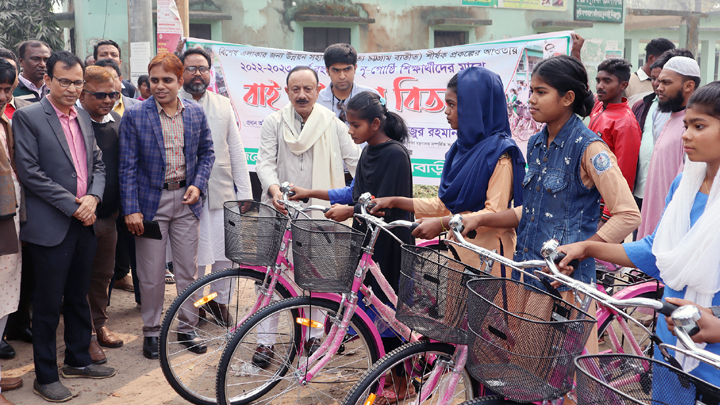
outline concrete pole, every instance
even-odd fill
[[[152,6],[152,0],[128,0],[128,28],[130,47],[130,63],[126,65],[130,73],[128,79],[136,85],[136,78],[143,74],[147,74],[147,65],[154,54],[154,34]]]
[[[716,41],[714,40],[705,40],[701,41],[701,84],[706,84],[714,80],[715,64],[715,45]]]
[[[189,0],[176,0],[176,3],[182,24],[183,28],[183,37],[190,37],[189,28]]]
[[[691,51],[694,55],[698,56],[699,36],[699,16],[695,14],[691,14],[686,20],[687,33],[686,40],[686,48]]]

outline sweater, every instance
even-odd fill
[[[101,204],[97,210],[97,218],[105,218],[109,217],[119,210],[120,205],[119,182],[118,172],[119,168],[119,130],[121,118],[117,113],[111,110],[110,114],[114,121],[109,121],[105,123],[92,122],[93,129],[98,146],[102,152],[102,159],[105,165],[106,179],[105,188]]]

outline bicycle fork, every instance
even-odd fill
[[[321,345],[304,364],[299,364],[296,373],[296,377],[301,385],[306,386],[313,378],[317,373],[321,371],[332,358],[332,354],[336,353],[342,343],[351,320],[354,314],[354,309],[357,303],[357,295],[353,292],[342,295],[342,300],[339,307],[338,312],[332,321],[333,325]],[[309,321],[307,327],[312,327],[312,320]],[[313,365],[309,370],[305,369],[308,365]]]
[[[413,403],[418,405],[425,401],[436,392],[443,372],[448,367],[452,367],[451,375],[446,383],[445,389],[437,392],[443,396],[438,405],[447,405],[452,403],[456,389],[462,375],[467,359],[468,349],[468,345],[457,345],[456,349],[451,361],[445,364],[440,358],[436,359],[436,364],[429,376],[425,384],[423,384],[421,392]]]

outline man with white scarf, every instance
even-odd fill
[[[720,83],[714,82],[696,90],[688,102],[684,121],[686,128],[682,136],[683,147],[686,155],[683,171],[672,183],[666,196],[664,212],[655,232],[633,243],[617,244],[590,242],[582,242],[560,247],[559,250],[568,254],[560,263],[561,271],[571,272],[573,268],[565,267],[571,259],[593,257],[623,266],[636,267],[665,284],[663,298],[676,305],[694,304],[700,307],[704,317],[720,316],[720,253],[717,248],[720,243],[720,180],[720,117]],[[712,366],[681,354],[674,353],[684,371],[713,384],[720,380],[720,372]],[[666,317],[658,317],[657,334],[662,341],[674,345],[681,345],[668,329]],[[707,338],[699,347],[720,355],[720,345],[716,339]],[[704,325],[712,327],[713,323],[706,319]],[[700,343],[697,336],[692,339]],[[655,358],[660,359],[657,350]]]
[[[287,86],[285,90],[291,103],[265,119],[262,126],[259,152],[256,170],[263,189],[262,200],[267,203],[271,201],[277,209],[286,212],[284,207],[277,201],[283,197],[278,186],[285,181],[289,181],[300,187],[316,189],[330,189],[344,186],[343,160],[353,176],[360,154],[360,149],[352,140],[343,122],[338,119],[332,111],[316,103],[319,94],[318,87],[319,82],[317,72],[306,66],[297,66],[291,70],[287,77]],[[310,203],[327,205],[329,203],[319,200]]]
[[[306,66],[297,66],[288,73],[285,90],[291,103],[265,119],[262,126],[256,171],[262,186],[262,202],[268,204],[272,203],[279,211],[287,213],[286,209],[279,201],[282,197],[279,184],[286,181],[293,183],[297,186],[310,189],[333,189],[345,186],[343,165],[343,161],[349,172],[354,176],[361,150],[352,140],[344,123],[338,119],[334,113],[316,102],[319,94],[319,79],[316,71]],[[272,355],[273,336],[270,334],[258,336],[258,347],[252,362],[261,367],[267,366]],[[308,342],[309,352],[319,345],[319,336],[315,336],[319,331],[313,328],[313,335]],[[330,206],[328,202],[313,199],[310,204]],[[271,324],[262,329],[271,331],[275,328]]]

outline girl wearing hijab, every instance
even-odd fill
[[[462,214],[472,216],[505,211],[510,208],[512,199],[517,206],[522,204],[522,181],[525,171],[525,163],[521,151],[511,138],[504,88],[500,76],[483,67],[471,67],[456,74],[449,82],[445,95],[447,120],[452,128],[457,130],[457,139],[446,154],[438,198],[383,197],[374,200],[377,204],[372,213],[389,208],[414,212],[421,224],[412,235],[425,239],[432,239],[449,228],[449,222],[453,214]],[[481,228],[470,242],[511,258],[515,247],[515,229]],[[460,249],[459,253],[463,262],[474,267],[479,267],[479,256]],[[502,274],[500,263],[496,263],[492,273],[497,276]]]

